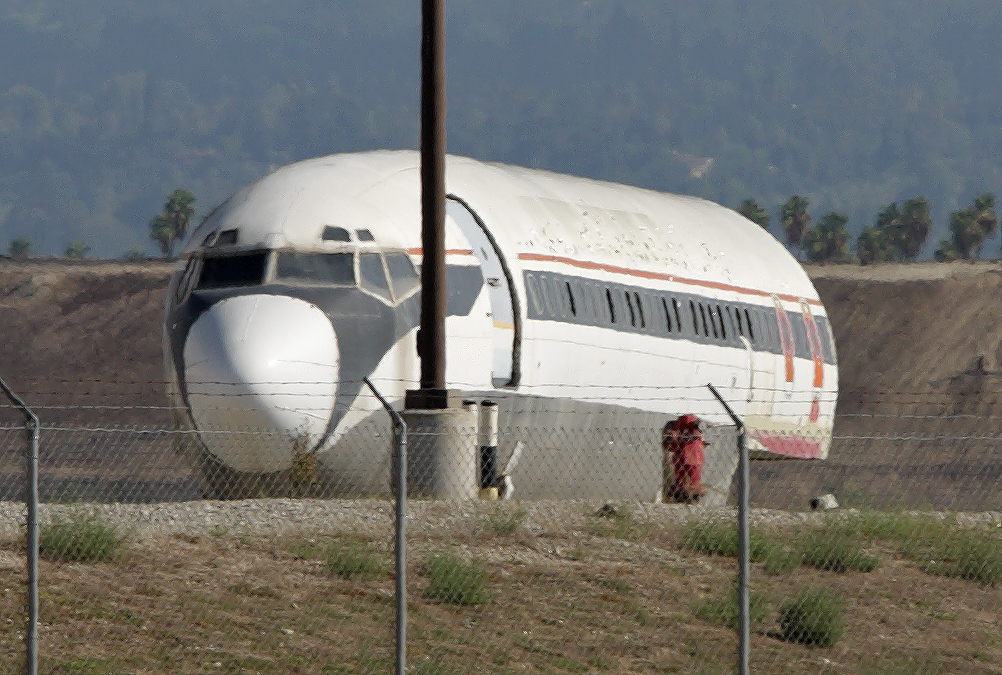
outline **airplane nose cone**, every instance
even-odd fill
[[[253,295],[225,299],[211,306],[192,325],[184,345],[185,385],[194,420],[209,450],[235,470],[269,472],[291,467],[295,438],[300,451],[313,446],[324,433],[334,407],[338,378],[339,356],[336,336],[328,317],[311,303],[285,296]]]

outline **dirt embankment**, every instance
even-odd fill
[[[1002,269],[997,263],[811,267],[809,271],[831,317],[839,357],[840,387],[836,440],[827,463],[779,462],[755,463],[753,499],[762,506],[802,506],[813,495],[829,491],[849,500],[944,507],[995,508],[1002,466],[999,458],[1002,378]],[[59,406],[45,412],[50,423],[95,416],[92,411],[61,406],[106,406],[100,421],[148,426],[165,423],[160,323],[170,265],[152,262],[71,264],[60,261],[20,263],[0,258],[0,375],[33,406]]]
[[[72,264],[53,261],[20,263],[0,258],[0,322],[3,338],[0,342],[0,376],[31,405],[93,405],[151,407],[163,406],[165,400],[160,327],[166,286],[172,266],[162,263],[108,263]],[[148,421],[145,415],[122,422],[142,423]]]

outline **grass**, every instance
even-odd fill
[[[95,514],[79,511],[66,518],[54,517],[50,522],[41,526],[39,530],[39,556],[58,562],[105,562],[113,559],[127,539],[117,528],[105,522]]]
[[[125,671],[120,669],[114,664],[104,660],[91,658],[79,658],[70,660],[53,665],[51,669],[46,672],[52,675],[124,675]]]
[[[615,516],[589,518],[565,531],[547,530],[543,547],[531,547],[519,537],[483,537],[489,528],[500,535],[525,515],[485,505],[478,522],[464,521],[455,531],[412,534],[409,562],[409,670],[434,675],[467,672],[472,662],[504,675],[527,672],[730,673],[738,608],[731,584],[735,573],[736,537],[733,521],[684,524],[637,521],[617,505]],[[392,667],[393,577],[388,568],[385,531],[374,528],[361,533],[283,535],[236,546],[236,534],[173,537],[163,548],[135,543],[136,554],[117,556],[112,565],[64,566],[43,561],[42,612],[46,633],[44,673],[115,675],[127,672],[176,672],[180,673],[385,672]],[[997,531],[955,520],[898,514],[832,513],[821,516],[813,528],[801,522],[751,530],[754,591],[750,597],[757,663],[771,673],[835,672],[820,663],[826,656],[847,672],[881,675],[995,672],[1001,662],[991,623],[984,621],[985,591],[978,586],[996,558]],[[882,564],[865,581],[802,566],[804,542],[813,539],[823,561],[835,558],[829,549],[876,553]],[[15,672],[20,618],[15,611],[0,615],[13,628],[0,642],[0,672]],[[7,605],[20,607],[17,571],[0,567],[0,593]],[[637,542],[588,534],[595,527],[649,532]],[[764,573],[779,564],[796,566],[785,579]],[[805,646],[834,646],[836,651],[805,656]],[[369,579],[359,560],[374,560],[378,575]],[[973,580],[967,584],[938,578],[947,573]],[[914,642],[914,626],[923,626],[922,643]],[[831,538],[830,533],[854,539],[852,545]]]
[[[982,583],[991,587],[1002,581],[1002,542],[998,536],[986,535],[982,532],[958,531],[926,543],[926,545],[912,551],[918,562],[919,568],[928,573]]]
[[[335,540],[321,543],[312,540],[291,542],[287,547],[288,551],[299,558],[320,560],[329,572],[344,579],[356,578],[366,580],[371,580],[385,575],[389,567],[384,554],[380,553],[369,540],[355,535],[344,535]]]
[[[638,541],[649,535],[650,529],[648,525],[637,520],[632,511],[627,505],[615,506],[607,505],[598,511],[587,514],[593,517],[588,526],[588,532],[594,536],[609,537],[630,541]]]
[[[491,600],[491,593],[488,587],[486,571],[477,562],[466,562],[451,554],[442,554],[429,557],[422,566],[422,572],[428,579],[428,585],[424,592],[424,597],[430,600],[461,605],[481,605]]]
[[[736,589],[727,595],[719,597],[702,599],[693,604],[692,609],[693,615],[716,626],[735,630],[739,628],[740,617]],[[760,631],[764,625],[770,612],[769,602],[764,594],[753,592],[749,594],[749,627],[751,631],[756,632]]]
[[[366,579],[372,579],[384,575],[386,568],[383,556],[374,551],[369,544],[352,541],[350,542],[332,544],[325,552],[322,559],[327,569],[332,573],[345,579],[357,578]]]
[[[1002,582],[1002,535],[996,530],[989,530],[962,525],[954,517],[946,518],[901,513],[889,514],[872,512],[850,515],[841,525],[846,537],[867,537],[884,541],[894,545],[903,556],[915,561],[920,569],[931,574],[973,581],[993,586]]]
[[[926,573],[978,582],[991,586],[1002,583],[1002,535],[998,531],[961,525],[956,519],[904,513],[852,512],[834,514],[819,525],[803,530],[789,547],[753,528],[749,534],[750,561],[763,563],[763,570],[771,575],[787,574],[802,565],[839,573],[852,571],[871,572],[879,566],[880,558],[869,551],[877,541],[894,547],[904,557],[912,560]],[[688,521],[683,530],[683,548],[704,554],[738,557],[737,523],[719,519]]]
[[[683,548],[708,555],[719,555],[727,557],[737,557],[739,553],[739,539],[737,529],[737,524],[720,519],[688,521],[683,531]],[[751,562],[763,563],[765,572],[773,575],[786,574],[800,565],[801,561],[797,552],[786,546],[779,540],[768,536],[756,528],[751,528],[749,532],[749,557]]]
[[[904,656],[898,655],[880,663],[864,666],[860,671],[860,675],[941,675],[946,672],[941,664],[934,659],[926,657],[910,655]]]
[[[786,640],[811,646],[830,647],[839,641],[844,633],[846,624],[845,617],[846,607],[845,600],[828,589],[815,587],[809,587],[800,591],[795,597],[780,608],[780,619],[781,635]]]
[[[841,573],[852,571],[871,572],[879,565],[879,559],[864,548],[866,542],[861,540],[851,527],[846,527],[838,523],[829,523],[813,529],[802,535],[799,546],[802,564],[825,570]]]
[[[499,504],[492,513],[487,516],[487,520],[486,527],[487,531],[499,536],[510,536],[524,523],[527,516],[527,510],[520,506],[513,509],[509,507]]]

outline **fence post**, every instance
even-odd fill
[[[407,487],[407,427],[401,415],[393,409],[367,378],[363,377],[365,383],[384,407],[392,419],[394,432],[394,460],[391,464],[397,473],[391,483],[395,485],[395,518],[396,634],[395,672],[398,675],[406,675],[406,634],[407,612],[405,543]]]
[[[724,408],[735,424],[738,432],[738,449],[739,453],[738,472],[738,533],[739,555],[738,596],[739,620],[739,638],[738,669],[739,675],[747,675],[749,666],[750,619],[749,596],[749,570],[750,566],[748,517],[749,505],[749,465],[745,425],[711,383],[706,385]]]
[[[4,393],[25,415],[25,426],[29,448],[26,459],[27,465],[27,482],[25,494],[27,509],[26,535],[27,579],[27,603],[28,617],[25,629],[25,667],[27,675],[36,675],[38,659],[38,510],[38,459],[39,419],[9,387],[0,377],[0,388]]]

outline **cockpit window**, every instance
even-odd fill
[[[232,256],[204,257],[197,289],[208,289],[248,286],[261,284],[264,280],[268,257],[268,251],[255,251]]]
[[[323,229],[321,237],[322,241],[333,241],[346,242],[350,241],[350,236],[348,232],[345,228],[327,225]]]
[[[386,277],[380,255],[373,252],[364,252],[360,254],[359,267],[362,288],[378,294],[387,299],[391,299]]]
[[[313,253],[290,251],[279,251],[276,258],[275,273],[276,281],[331,284],[336,285],[355,285],[355,278],[352,253]]]
[[[402,252],[385,253],[385,260],[392,286],[394,295],[399,299],[406,295],[421,282],[413,264],[408,255]]]

